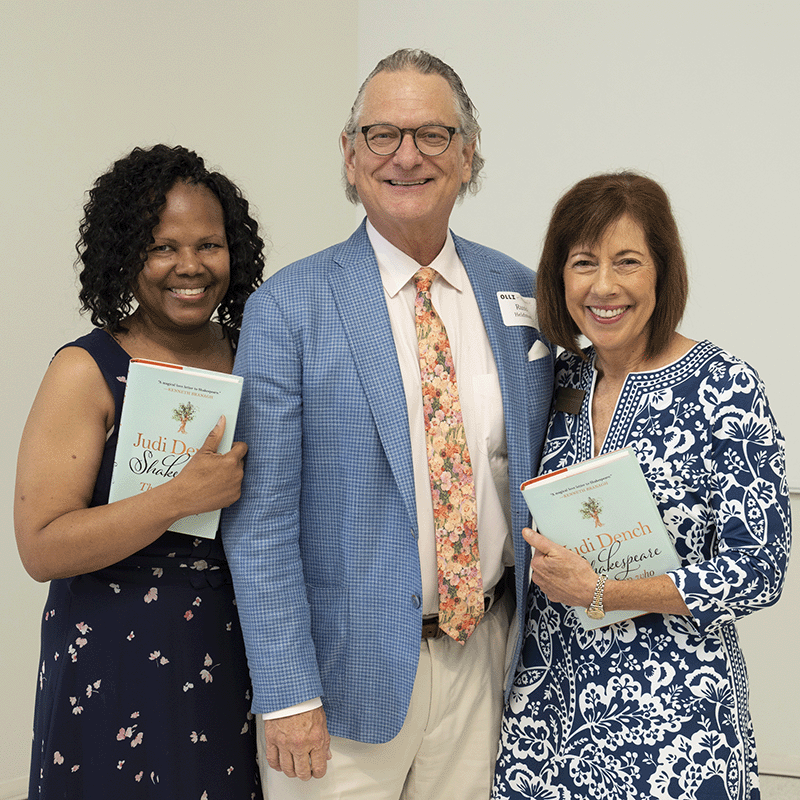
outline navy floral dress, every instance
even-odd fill
[[[593,631],[584,631],[573,609],[550,601],[532,586],[522,654],[504,716],[493,798],[648,800],[655,798],[755,800],[760,797],[754,735],[748,707],[747,675],[734,620],[777,602],[783,584],[790,548],[790,517],[783,439],[770,412],[761,381],[752,368],[708,342],[701,342],[675,363],[657,371],[630,374],[621,393],[601,453],[632,445],[684,566],[670,574],[693,616],[650,614]],[[570,354],[557,363],[557,386],[586,390],[580,414],[553,412],[540,471],[546,472],[592,457],[591,399],[596,379],[592,348],[587,363]]]
[[[52,581],[43,615],[29,792],[29,798],[97,800],[159,799],[168,800],[234,800],[261,797],[256,758],[254,721],[250,713],[250,683],[231,579],[220,541],[167,532],[152,544],[119,563],[94,573]],[[118,421],[130,357],[105,331],[96,330],[71,344],[86,349],[97,362],[114,396]],[[113,431],[107,442],[91,506],[106,503],[117,437]]]

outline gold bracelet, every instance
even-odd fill
[[[604,587],[608,577],[606,574],[601,574],[598,578],[595,588],[593,598],[589,606],[586,611],[588,617],[593,620],[602,620],[605,616],[605,611],[603,605],[603,601]]]

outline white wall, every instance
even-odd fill
[[[262,0],[141,0],[110,3],[105,0],[1,0],[0,15],[0,148],[3,154],[1,239],[4,281],[2,409],[2,437],[6,454],[1,464],[4,535],[0,541],[2,596],[0,605],[0,798],[22,797],[26,792],[40,619],[47,588],[33,582],[19,565],[12,529],[12,498],[16,453],[22,428],[41,377],[56,347],[91,329],[79,316],[73,266],[76,231],[86,190],[111,162],[135,146],[164,142],[193,148],[242,186],[272,240],[269,270],[344,238],[351,232],[353,215],[340,187],[338,138],[357,87],[356,0],[325,2]]]
[[[800,416],[796,412],[797,272],[794,242],[798,213],[797,188],[800,183],[800,51],[794,39],[800,24],[800,4],[787,2],[760,3],[737,0],[486,0],[408,0],[390,5],[381,0],[361,0],[359,7],[359,73],[366,74],[382,56],[399,47],[422,47],[440,56],[458,71],[480,113],[487,178],[482,192],[456,209],[452,227],[460,234],[499,249],[535,267],[552,206],[569,186],[590,174],[624,168],[642,170],[663,184],[670,194],[686,247],[693,288],[682,331],[691,338],[708,338],[753,364],[764,378],[774,412],[788,439],[791,485],[800,487]],[[800,573],[795,566],[779,606],[755,615],[740,626],[751,678],[752,707],[762,771],[800,776],[800,696],[793,681],[800,652],[796,615],[800,594]]]

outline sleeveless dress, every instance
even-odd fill
[[[754,735],[748,704],[747,672],[734,621],[777,601],[783,585],[790,549],[790,512],[782,437],[769,410],[763,385],[753,369],[709,342],[699,342],[683,357],[660,370],[630,374],[623,387],[601,453],[632,445],[684,566],[670,574],[693,616],[650,614],[592,631],[583,630],[575,610],[549,600],[536,586],[531,586],[522,653],[503,719],[493,794],[495,800],[602,798],[606,800],[756,800],[760,797]],[[556,364],[556,392],[564,386],[586,392],[579,414],[552,412],[541,468],[542,474],[592,457],[591,399],[597,376],[591,347],[586,363],[574,355],[563,355]]]
[[[42,620],[40,664],[37,685],[29,798],[84,800],[234,800],[261,797],[256,755],[254,719],[250,713],[250,683],[232,584],[219,536],[212,541],[166,531],[159,539],[123,561],[96,572],[52,581]],[[98,329],[70,344],[87,350],[97,363],[114,397],[116,421],[120,417],[129,357],[108,333]],[[107,440],[91,506],[106,504],[117,440],[115,427]]]

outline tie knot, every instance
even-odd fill
[[[413,279],[418,292],[428,292],[436,273],[434,269],[430,267],[423,267],[414,274]]]

